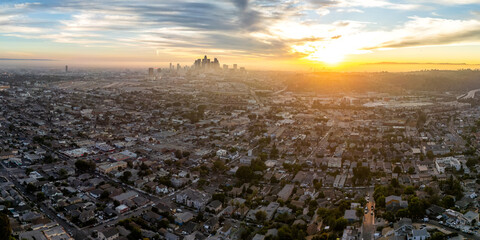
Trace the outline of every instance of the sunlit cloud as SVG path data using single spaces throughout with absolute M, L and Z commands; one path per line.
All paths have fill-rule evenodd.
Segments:
M 475 0 L 448 1 L 444 0 L 397 1 L 389 0 L 285 0 L 276 2 L 264 0 L 236 0 L 214 1 L 203 0 L 193 1 L 188 0 L 170 1 L 141 0 L 128 2 L 115 0 L 93 1 L 82 1 L 74 0 L 52 1 L 38 0 L 34 1 L 15 1 L 15 4 L 0 4 L 0 37 L 12 37 L 24 39 L 34 42 L 40 40 L 58 44 L 64 44 L 72 51 L 81 53 L 83 47 L 96 47 L 108 53 L 112 47 L 127 52 L 136 52 L 138 48 L 150 53 L 150 57 L 161 58 L 167 53 L 175 54 L 179 56 L 202 55 L 206 52 L 214 52 L 225 56 L 229 54 L 237 56 L 278 60 L 283 59 L 295 60 L 299 58 L 332 64 L 346 61 L 353 55 L 367 55 L 382 50 L 417 47 L 476 44 L 480 42 L 479 30 L 480 26 L 477 14 L 480 9 L 472 5 L 480 2 Z M 449 8 L 453 5 L 461 6 L 469 4 L 461 20 L 457 14 L 449 14 Z M 22 45 L 10 52 L 24 52 Z M 395 15 L 395 20 L 390 20 L 390 15 Z
M 292 51 L 304 54 L 306 59 L 320 61 L 328 63 L 334 63 L 342 61 L 345 57 L 349 55 L 370 53 L 375 50 L 411 47 L 469 44 L 480 44 L 480 21 L 476 20 L 456 20 L 436 18 L 430 18 L 410 17 L 410 21 L 390 31 L 369 31 L 365 29 L 366 25 L 358 24 L 353 28 L 343 28 L 339 27 L 331 31 L 341 34 L 342 38 L 307 42 L 299 45 L 292 45 Z

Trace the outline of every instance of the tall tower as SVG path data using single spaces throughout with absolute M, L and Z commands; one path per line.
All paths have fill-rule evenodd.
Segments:
M 153 68 L 149 68 L 148 70 L 148 74 L 149 78 L 153 78 L 154 76 L 154 69 Z

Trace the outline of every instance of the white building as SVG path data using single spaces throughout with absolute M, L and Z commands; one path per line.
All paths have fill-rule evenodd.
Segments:
M 457 158 L 451 157 L 446 157 L 442 158 L 436 158 L 435 163 L 436 168 L 439 173 L 445 173 L 445 168 L 450 167 L 455 168 L 457 171 L 461 169 L 461 164 Z
M 222 149 L 221 149 L 216 152 L 216 156 L 221 157 L 222 157 L 226 156 L 227 152 L 226 150 Z

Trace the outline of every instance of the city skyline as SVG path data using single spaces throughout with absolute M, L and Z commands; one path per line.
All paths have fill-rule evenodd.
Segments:
M 9 0 L 2 3 L 0 13 L 0 64 L 5 65 L 21 62 L 25 65 L 54 66 L 74 65 L 81 66 L 128 67 L 146 67 L 154 64 L 159 65 L 177 62 L 184 65 L 197 56 L 214 55 L 228 62 L 234 62 L 254 70 L 283 70 L 287 67 L 292 70 L 382 71 L 404 71 L 435 68 L 444 69 L 479 68 L 480 38 L 476 29 L 480 28 L 480 0 L 444 1 L 395 1 L 379 0 L 357 1 L 332 0 L 324 1 L 280 1 L 276 2 L 239 0 L 211 2 L 207 1 L 183 1 L 169 2 L 142 0 L 134 3 L 123 1 L 84 2 L 75 0 L 59 1 L 48 0 L 32 1 Z

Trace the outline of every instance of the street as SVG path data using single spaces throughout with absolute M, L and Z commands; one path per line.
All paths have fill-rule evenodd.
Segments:
M 362 239 L 365 240 L 369 240 L 374 239 L 375 227 L 375 215 L 373 210 L 372 212 L 372 207 L 375 208 L 375 204 L 373 200 L 374 199 L 370 199 L 366 206 L 368 209 L 364 215 L 364 217 L 362 227 Z

